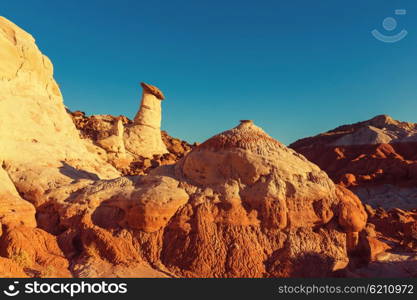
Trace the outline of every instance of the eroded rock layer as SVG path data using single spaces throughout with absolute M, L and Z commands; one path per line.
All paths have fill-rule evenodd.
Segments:
M 416 255 L 416 244 L 417 240 L 413 233 L 416 227 L 417 187 L 417 149 L 417 124 L 397 121 L 386 115 L 380 115 L 370 120 L 350 125 L 345 125 L 317 136 L 299 140 L 290 146 L 318 165 L 329 174 L 333 181 L 350 189 L 365 203 L 369 219 L 366 227 L 367 237 L 358 236 L 372 247 L 364 249 L 372 263 L 366 266 L 361 266 L 359 262 L 355 271 L 349 271 L 347 276 L 362 277 L 415 277 L 417 264 Z

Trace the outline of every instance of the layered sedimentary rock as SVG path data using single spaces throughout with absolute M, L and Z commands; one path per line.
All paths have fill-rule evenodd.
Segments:
M 368 236 L 359 235 L 359 239 L 369 246 L 368 257 L 373 262 L 367 266 L 363 266 L 353 272 L 348 276 L 373 277 L 405 277 L 416 276 L 415 269 L 416 264 L 415 255 L 417 240 L 412 231 L 417 227 L 415 211 L 409 210 L 417 207 L 416 187 L 417 181 L 416 171 L 417 163 L 416 141 L 417 137 L 417 124 L 397 121 L 386 115 L 381 115 L 367 121 L 341 126 L 335 129 L 319 135 L 297 141 L 290 146 L 317 164 L 330 175 L 333 181 L 351 189 L 366 205 L 366 209 L 369 216 L 367 228 Z
M 250 122 L 243 122 L 238 127 L 215 136 L 194 149 L 175 165 L 163 166 L 154 170 L 148 176 L 122 177 L 111 180 L 86 180 L 52 189 L 44 194 L 44 202 L 38 213 L 39 226 L 55 236 L 62 253 L 41 248 L 38 256 L 54 254 L 56 259 L 53 265 L 63 273 L 66 267 L 63 257 L 71 261 L 70 270 L 72 276 L 134 276 L 136 271 L 150 276 L 221 277 L 310 276 L 329 276 L 348 265 L 350 253 L 360 250 L 362 246 L 357 238 L 366 224 L 366 214 L 358 199 L 348 191 L 334 185 L 324 172 L 301 156 L 270 137 Z M 17 230 L 3 233 L 4 240 L 0 244 L 4 257 L 16 260 L 15 256 L 6 251 L 14 244 L 24 245 L 25 237 Z M 26 264 L 37 268 L 41 266 L 28 251 Z M 27 250 L 21 245 L 19 257 Z M 52 236 L 44 233 L 41 238 Z
M 325 170 L 334 181 L 347 187 L 356 193 L 363 202 L 376 206 L 382 206 L 386 208 L 404 208 L 408 209 L 417 207 L 417 154 L 415 150 L 417 145 L 417 124 L 397 121 L 386 115 L 381 115 L 369 120 L 349 125 L 345 125 L 316 136 L 302 139 L 289 146 L 294 149 Z
M 256 276 L 260 276 L 261 272 L 266 272 L 273 276 L 295 276 L 327 274 L 332 270 L 343 267 L 347 263 L 346 244 L 356 232 L 361 231 L 366 222 L 366 216 L 357 198 L 346 191 L 341 192 L 321 170 L 296 153 L 270 137 L 250 121 L 245 120 L 235 128 L 215 136 L 194 149 L 178 164 L 177 171 L 191 183 L 200 189 L 196 196 L 206 217 L 201 217 L 201 236 L 222 236 L 234 226 L 241 227 L 230 236 L 238 242 L 233 250 L 224 245 L 225 253 L 229 251 L 236 255 L 234 264 L 239 265 L 236 261 L 253 255 L 252 251 L 260 247 L 264 249 L 265 257 L 255 257 L 248 263 L 254 267 L 251 271 L 241 266 L 246 273 L 241 276 L 251 276 L 258 272 Z M 199 249 L 209 256 L 216 251 L 208 242 Z M 218 224 L 218 229 L 211 228 L 202 220 L 206 218 Z M 297 264 L 302 261 L 308 262 L 312 268 L 298 269 Z M 250 228 L 255 229 L 256 237 L 243 233 Z M 340 226 L 346 234 L 342 234 L 333 228 Z M 269 240 L 275 234 L 281 238 Z M 259 264 L 260 260 L 267 260 L 267 264 Z M 353 249 L 358 245 L 354 242 L 350 245 Z M 217 253 L 217 257 L 222 257 L 222 253 Z M 211 197 L 216 200 L 208 201 Z M 203 258 L 198 254 L 199 260 Z
M 162 116 L 161 111 L 161 102 L 164 98 L 164 96 L 160 90 L 154 86 L 145 83 L 141 83 L 142 89 L 143 89 L 140 109 L 135 117 L 132 125 L 126 128 L 125 137 L 125 145 L 127 150 L 134 155 L 138 156 L 151 157 L 156 154 L 163 154 L 168 152 L 165 145 L 162 140 L 160 126 L 161 128 L 161 120 Z

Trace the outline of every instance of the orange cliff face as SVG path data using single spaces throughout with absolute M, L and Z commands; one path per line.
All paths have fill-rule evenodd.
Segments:
M 357 193 L 363 202 L 373 205 L 388 208 L 398 207 L 403 208 L 417 208 L 417 197 L 415 196 L 417 180 L 417 130 L 417 124 L 397 121 L 388 116 L 382 115 L 369 120 L 350 125 L 345 125 L 317 136 L 301 139 L 289 146 L 295 150 L 327 172 L 334 182 L 342 185 Z

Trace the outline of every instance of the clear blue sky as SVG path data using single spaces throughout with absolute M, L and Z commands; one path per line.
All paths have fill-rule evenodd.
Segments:
M 61 1 L 37 0 L 3 0 L 0 6 L 0 13 L 31 33 L 36 39 L 39 47 L 54 62 L 56 79 L 61 87 L 66 105 L 72 110 L 82 110 L 89 114 L 123 114 L 133 118 L 139 105 L 140 91 L 139 82 L 144 81 L 159 86 L 167 96 L 163 106 L 163 126 L 171 135 L 191 141 L 202 141 L 216 133 L 234 127 L 240 119 L 252 119 L 274 137 L 287 144 L 297 139 L 331 129 L 339 125 L 368 119 L 378 114 L 388 114 L 397 119 L 417 122 L 417 1 L 350 0 L 230 1 L 185 1 L 81 0 Z M 387 44 L 374 39 L 370 32 L 374 29 L 386 34 L 381 22 L 388 16 L 395 17 L 399 26 L 389 34 L 394 34 L 405 28 L 409 33 L 405 39 L 395 44 Z M 394 9 L 407 9 L 407 16 L 395 16 Z

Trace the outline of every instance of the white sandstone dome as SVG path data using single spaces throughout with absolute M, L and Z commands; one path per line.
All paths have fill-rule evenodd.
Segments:
M 191 151 L 184 159 L 182 163 L 182 171 L 184 176 L 199 184 L 215 184 L 223 182 L 229 179 L 239 180 L 244 184 L 254 184 L 261 176 L 273 173 L 280 178 L 291 181 L 294 180 L 293 176 L 297 174 L 303 177 L 312 176 L 316 178 L 320 178 L 319 181 L 325 181 L 324 186 L 333 186 L 329 178 L 315 165 L 307 160 L 301 155 L 272 138 L 250 120 L 243 120 L 238 126 L 230 130 L 225 131 L 209 139 Z

